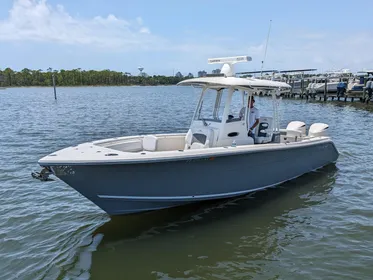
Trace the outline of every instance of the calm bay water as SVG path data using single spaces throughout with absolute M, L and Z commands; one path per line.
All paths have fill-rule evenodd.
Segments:
M 181 132 L 187 131 L 198 96 L 188 87 L 92 87 L 88 88 L 58 88 L 58 101 L 54 100 L 52 88 L 16 88 L 0 90 L 0 279 L 371 279 L 373 275 L 373 176 L 372 113 L 363 108 L 326 103 L 309 103 L 299 100 L 282 100 L 282 125 L 292 120 L 303 120 L 309 125 L 314 122 L 327 122 L 330 126 L 330 132 L 341 154 L 337 163 L 272 189 L 239 199 L 200 204 L 138 215 L 111 218 L 61 181 L 41 182 L 31 178 L 30 173 L 38 169 L 37 160 L 43 156 L 61 148 L 88 141 L 131 134 Z M 263 114 L 272 108 L 268 98 L 257 98 L 256 105 Z

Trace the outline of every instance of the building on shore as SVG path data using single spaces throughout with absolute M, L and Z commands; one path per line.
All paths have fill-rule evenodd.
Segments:
M 181 72 L 177 72 L 175 75 L 175 77 L 179 78 L 183 78 L 183 76 Z

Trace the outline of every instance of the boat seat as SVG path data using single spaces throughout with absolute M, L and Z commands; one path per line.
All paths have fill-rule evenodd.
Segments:
M 258 144 L 268 143 L 272 141 L 273 127 L 273 118 L 271 117 L 260 117 L 259 120 L 259 122 L 256 129 L 255 138 L 255 143 Z
M 212 142 L 213 136 L 213 130 L 211 129 L 206 130 L 206 132 L 194 131 L 190 130 L 189 128 L 187 135 L 186 133 L 185 142 L 185 149 L 195 149 L 206 148 L 210 147 L 210 143 Z
M 201 143 L 197 142 L 194 142 L 190 147 L 190 149 L 200 149 L 205 148 L 205 145 Z
M 158 139 L 156 136 L 152 135 L 145 135 L 142 142 L 143 150 L 148 151 L 156 151 L 157 147 L 157 143 Z

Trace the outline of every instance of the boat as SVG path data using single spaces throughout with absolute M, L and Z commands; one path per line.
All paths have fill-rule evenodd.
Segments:
M 335 81 L 330 81 L 327 76 L 319 76 L 312 79 L 311 80 L 306 89 L 306 93 L 307 92 L 310 94 L 316 95 L 317 94 L 324 93 L 325 89 L 325 85 L 327 86 L 326 91 L 327 92 L 331 92 L 335 91 L 336 93 L 337 88 L 335 84 Z
M 217 75 L 183 80 L 177 85 L 192 87 L 201 94 L 189 128 L 185 133 L 151 134 L 117 137 L 89 142 L 65 148 L 47 155 L 39 160 L 38 164 L 46 171 L 40 177 L 45 179 L 49 174 L 58 178 L 87 198 L 110 215 L 123 215 L 174 207 L 196 202 L 236 197 L 275 186 L 332 163 L 336 161 L 339 154 L 331 138 L 327 134 L 329 125 L 322 123 L 313 123 L 308 129 L 303 121 L 291 121 L 284 130 L 279 127 L 279 109 L 281 89 L 290 88 L 287 83 L 251 78 L 240 78 L 235 76 L 234 67 L 235 63 L 251 61 L 251 57 L 245 56 L 207 59 L 209 64 L 222 64 L 221 73 Z M 273 113 L 268 116 L 261 116 L 254 136 L 248 133 L 248 103 L 253 97 L 253 93 L 261 90 L 272 91 L 272 97 L 264 99 L 273 103 Z M 244 116 L 239 116 L 239 112 L 243 108 Z
M 365 86 L 369 78 L 370 79 L 371 79 L 373 75 L 373 70 L 367 70 L 363 71 L 358 71 L 354 77 L 350 80 L 347 86 L 347 93 L 363 94 L 364 92 Z
M 349 80 L 352 76 L 352 74 L 349 69 L 340 69 L 342 70 L 327 71 L 324 75 L 311 78 L 311 82 L 307 85 L 306 91 L 310 94 L 324 94 L 326 89 L 326 93 L 337 93 L 338 91 L 338 86 L 342 81 L 346 85 L 348 84 Z

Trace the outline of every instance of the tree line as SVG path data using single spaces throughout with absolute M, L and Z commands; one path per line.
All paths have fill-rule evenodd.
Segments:
M 0 70 L 0 86 L 7 87 L 38 86 L 53 86 L 52 77 L 54 74 L 56 86 L 109 86 L 132 85 L 173 85 L 188 77 L 179 76 L 169 76 L 157 75 L 149 76 L 144 73 L 138 76 L 133 76 L 128 73 L 105 70 L 100 71 L 75 69 L 69 70 L 53 70 L 50 67 L 47 71 L 37 70 L 33 70 L 26 68 L 20 71 L 15 71 L 7 67 L 5 70 Z

